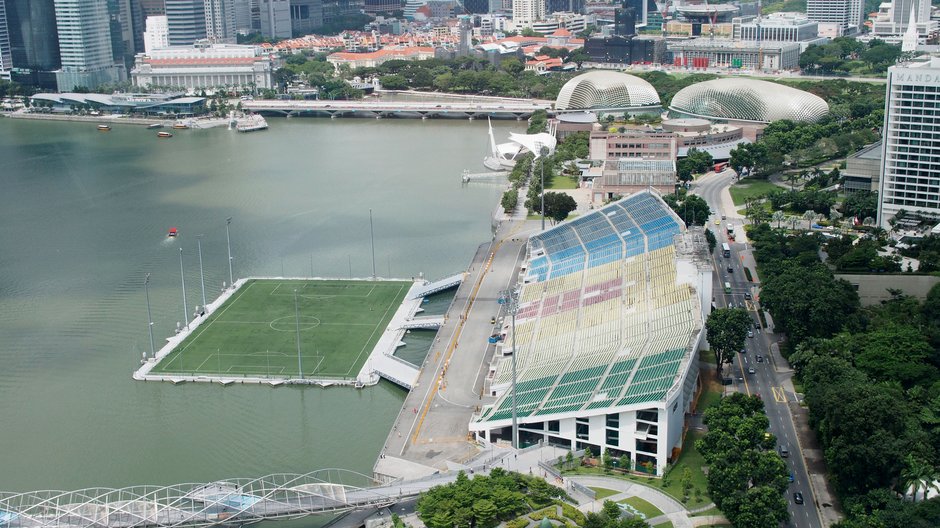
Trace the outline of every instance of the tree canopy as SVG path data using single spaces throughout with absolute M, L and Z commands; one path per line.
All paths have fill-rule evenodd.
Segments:
M 746 309 L 738 308 L 732 309 L 716 309 L 709 314 L 706 324 L 706 336 L 711 349 L 715 354 L 720 374 L 724 365 L 731 364 L 736 353 L 743 349 L 748 330 L 751 328 L 752 320 Z

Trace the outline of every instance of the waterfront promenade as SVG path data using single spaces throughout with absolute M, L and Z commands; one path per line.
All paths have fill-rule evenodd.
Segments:
M 385 478 L 413 478 L 456 467 L 467 462 L 480 452 L 480 447 L 470 441 L 467 425 L 472 415 L 482 405 L 495 400 L 482 392 L 485 378 L 496 345 L 488 343 L 488 337 L 496 331 L 490 318 L 502 316 L 497 299 L 516 277 L 523 258 L 528 236 L 539 229 L 539 221 L 526 221 L 523 207 L 511 217 L 500 214 L 501 221 L 492 241 L 479 247 L 467 271 L 467 277 L 457 292 L 436 340 L 430 350 L 415 387 L 409 394 L 388 438 L 374 470 L 377 476 Z

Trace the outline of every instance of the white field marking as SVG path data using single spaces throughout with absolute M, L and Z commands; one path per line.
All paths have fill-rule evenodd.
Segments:
M 326 356 L 312 356 L 315 357 L 319 357 L 321 358 L 313 368 L 313 370 L 309 372 L 306 372 L 303 374 L 308 375 L 315 375 L 317 371 L 322 363 L 325 357 Z M 301 356 L 304 357 L 306 356 Z
M 226 370 L 226 373 L 232 373 L 234 368 L 234 372 L 239 373 L 246 373 L 248 374 L 259 371 L 257 366 L 233 365 Z M 273 369 L 269 369 L 264 373 L 269 376 L 272 372 L 276 374 L 283 374 L 285 367 L 278 367 L 276 365 Z
M 356 364 L 364 351 L 368 343 L 375 334 L 388 312 L 394 304 L 393 300 L 388 306 L 382 316 L 377 323 L 375 327 L 369 337 L 364 344 L 360 352 L 352 363 L 346 374 L 348 376 L 352 368 L 352 366 Z M 397 296 L 401 291 L 404 286 L 403 284 L 393 297 L 394 300 Z
M 213 319 L 207 323 L 200 326 L 198 334 L 187 336 L 192 338 L 188 344 L 177 352 L 180 354 L 188 348 L 193 342 L 197 341 L 199 336 L 203 333 L 225 313 L 248 289 L 256 283 L 253 280 L 244 290 L 239 293 L 237 297 L 231 298 L 229 300 L 229 304 L 220 312 L 213 314 Z

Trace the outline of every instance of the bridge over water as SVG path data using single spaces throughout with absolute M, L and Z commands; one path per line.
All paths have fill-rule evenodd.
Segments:
M 327 469 L 305 474 L 276 474 L 254 479 L 234 479 L 209 483 L 193 483 L 168 486 L 138 486 L 118 489 L 104 488 L 90 488 L 76 491 L 41 491 L 21 493 L 0 493 L 0 528 L 142 528 L 205 527 L 219 525 L 240 525 L 267 520 L 290 519 L 325 513 L 339 513 L 361 509 L 386 507 L 408 498 L 413 498 L 431 487 L 452 482 L 457 477 L 453 473 L 433 475 L 424 479 L 378 484 L 367 476 L 346 470 Z
M 351 116 L 385 118 L 478 118 L 527 119 L 538 109 L 551 111 L 551 104 L 546 102 L 492 101 L 398 102 L 350 100 L 327 100 L 309 101 L 281 100 L 255 100 L 241 102 L 243 109 L 261 113 L 280 114 L 290 116 L 307 114 L 312 115 L 327 115 L 331 117 Z

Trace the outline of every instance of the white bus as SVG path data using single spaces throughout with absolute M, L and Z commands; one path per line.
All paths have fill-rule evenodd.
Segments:
M 730 247 L 728 243 L 722 243 L 722 253 L 723 257 L 728 258 L 731 256 Z

